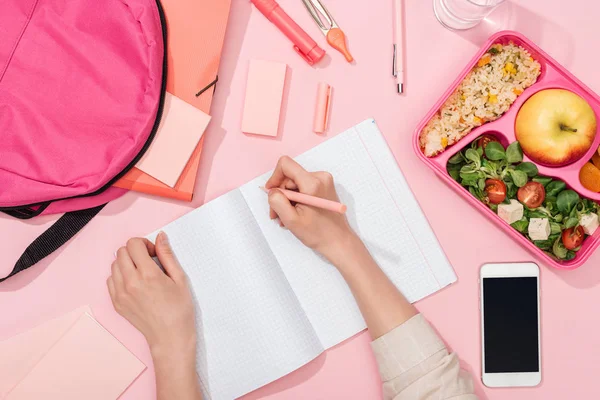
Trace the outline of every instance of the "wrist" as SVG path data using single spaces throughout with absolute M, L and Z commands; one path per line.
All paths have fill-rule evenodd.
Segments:
M 154 342 L 149 342 L 150 351 L 155 364 L 157 363 L 168 363 L 175 361 L 179 364 L 188 364 L 195 365 L 196 353 L 196 340 L 195 336 L 175 341 L 171 340 L 158 341 Z
M 359 256 L 359 253 L 366 251 L 366 249 L 361 239 L 353 231 L 349 231 L 347 234 L 341 236 L 322 254 L 340 271 L 350 268 L 356 262 L 352 262 Z

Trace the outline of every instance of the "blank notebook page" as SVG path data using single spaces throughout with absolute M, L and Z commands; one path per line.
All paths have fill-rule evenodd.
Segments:
M 337 270 L 320 256 L 304 246 L 288 231 L 269 219 L 267 195 L 258 188 L 265 183 L 268 173 L 235 190 L 216 199 L 163 228 L 183 268 L 189 277 L 196 302 L 199 328 L 198 370 L 207 400 L 232 400 L 277 379 L 302 366 L 325 350 L 363 330 L 365 324 L 350 292 Z M 327 170 L 333 173 L 341 200 L 348 205 L 348 218 L 383 270 L 412 302 L 428 296 L 457 279 L 400 171 L 391 152 L 373 120 L 368 120 L 298 157 L 298 161 L 310 171 Z M 157 233 L 148 236 L 153 241 Z
M 333 175 L 341 202 L 348 206 L 348 217 L 351 225 L 363 240 L 379 265 L 393 282 L 412 303 L 419 300 L 456 281 L 456 277 L 385 141 L 373 120 L 368 120 L 331 139 L 295 159 L 309 171 L 330 171 Z M 348 288 L 338 271 L 319 255 L 302 245 L 291 233 L 269 219 L 268 206 L 265 194 L 256 188 L 265 184 L 270 172 L 240 188 L 271 248 L 315 330 L 323 346 L 328 349 L 367 327 Z
M 198 371 L 206 399 L 229 400 L 238 397 L 293 371 L 313 359 L 323 351 L 322 347 L 253 216 L 239 190 L 234 190 L 210 202 L 163 228 L 178 259 L 188 275 L 195 301 L 199 306 L 197 310 L 198 339 Z

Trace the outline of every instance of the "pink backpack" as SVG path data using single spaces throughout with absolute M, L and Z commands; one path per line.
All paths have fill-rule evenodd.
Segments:
M 67 212 L 58 221 L 31 244 L 16 263 L 12 272 L 1 281 L 33 265 L 63 245 L 87 224 L 106 204 L 125 192 L 110 186 L 136 164 L 152 141 L 161 117 L 166 85 L 166 24 L 159 0 L 0 0 L 0 210 L 16 218 L 27 219 L 43 214 Z

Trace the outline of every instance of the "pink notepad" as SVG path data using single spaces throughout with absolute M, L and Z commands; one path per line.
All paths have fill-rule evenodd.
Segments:
M 78 320 L 83 314 L 87 313 L 91 314 L 91 310 L 88 306 L 84 306 L 64 315 L 39 325 L 32 329 L 4 341 L 0 342 L 0 399 L 3 399 L 5 395 L 21 381 L 45 355 L 49 350 Z
M 36 399 L 55 400 L 115 400 L 133 381 L 145 369 L 144 365 L 107 331 L 88 314 L 84 313 L 73 325 L 14 388 L 10 392 L 6 398 L 8 400 L 32 400 Z
M 242 131 L 245 133 L 270 136 L 275 137 L 278 133 L 281 109 L 287 69 L 287 65 L 285 64 L 260 60 L 251 60 L 249 67 L 242 124 Z
M 136 166 L 139 169 L 170 187 L 174 187 L 198 144 L 212 117 L 167 92 L 165 99 L 163 114 L 160 125 L 152 144 Z

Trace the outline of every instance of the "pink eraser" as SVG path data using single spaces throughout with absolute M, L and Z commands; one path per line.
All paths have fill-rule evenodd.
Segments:
M 287 66 L 286 64 L 259 60 L 251 60 L 249 67 L 242 123 L 242 129 L 243 133 L 262 135 L 275 137 L 278 133 L 281 109 Z
M 331 100 L 332 90 L 331 86 L 326 83 L 322 82 L 318 85 L 316 105 L 313 126 L 313 131 L 316 133 L 324 133 L 327 129 L 328 121 L 329 117 Z

